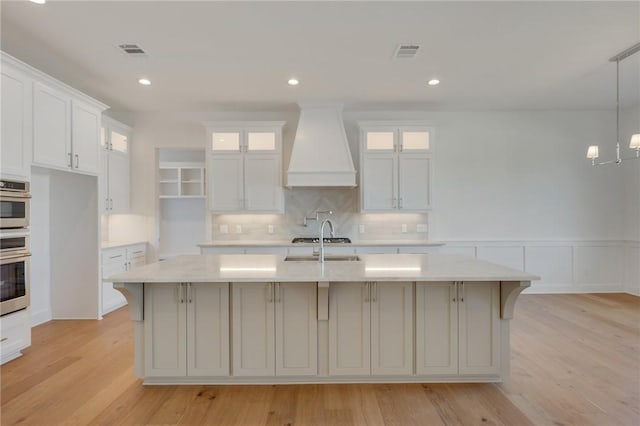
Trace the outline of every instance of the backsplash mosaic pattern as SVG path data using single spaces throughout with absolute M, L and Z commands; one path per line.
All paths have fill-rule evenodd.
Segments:
M 365 214 L 359 212 L 358 188 L 294 188 L 285 190 L 285 215 L 261 214 L 249 215 L 243 214 L 211 215 L 212 240 L 287 240 L 299 236 L 318 236 L 319 223 L 328 216 L 334 224 L 336 236 L 362 240 L 392 239 L 397 240 L 428 240 L 428 214 L 418 213 Z M 307 220 L 307 227 L 303 226 L 304 217 L 316 217 L 316 211 L 328 211 L 332 211 L 331 215 L 319 214 L 320 221 Z

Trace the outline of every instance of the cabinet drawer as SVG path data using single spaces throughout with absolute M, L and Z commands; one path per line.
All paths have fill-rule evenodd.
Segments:
M 5 358 L 7 354 L 17 351 L 29 345 L 30 343 L 30 330 L 29 317 L 27 314 L 26 309 L 15 313 L 3 316 L 1 323 L 0 352 L 3 358 Z
M 141 258 L 144 259 L 146 258 L 146 245 L 144 244 L 139 244 L 137 245 L 131 246 L 127 248 L 127 256 L 128 260 L 139 259 Z
M 108 249 L 102 250 L 102 262 L 103 266 L 112 263 L 124 263 L 126 259 L 126 250 L 123 246 L 122 248 L 118 248 Z

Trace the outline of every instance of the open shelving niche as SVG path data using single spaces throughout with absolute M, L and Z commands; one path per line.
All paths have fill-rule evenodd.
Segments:
M 205 154 L 204 149 L 174 148 L 162 148 L 157 150 L 157 206 L 156 239 L 158 258 L 163 259 L 184 254 L 195 254 L 200 253 L 197 244 L 202 242 L 206 233 L 206 221 Z
M 161 162 L 159 166 L 159 198 L 205 198 L 205 168 L 204 163 L 172 162 Z

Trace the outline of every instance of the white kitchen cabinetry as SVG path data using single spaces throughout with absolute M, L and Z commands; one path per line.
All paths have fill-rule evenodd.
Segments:
M 233 376 L 317 376 L 317 317 L 316 286 L 305 283 L 233 283 L 232 331 L 233 335 Z
M 345 282 L 347 283 L 330 283 L 329 300 L 329 376 L 375 375 L 411 375 L 413 371 L 413 284 L 409 282 Z
M 131 128 L 107 117 L 103 117 L 100 142 L 102 147 L 101 153 L 102 171 L 100 178 L 100 208 L 103 213 L 125 213 L 129 211 L 130 201 L 130 168 L 129 151 L 131 140 Z
M 229 376 L 229 292 L 227 283 L 164 283 L 145 286 L 144 295 L 145 377 L 219 376 Z
M 159 198 L 204 198 L 205 194 L 204 184 L 205 180 L 205 169 L 204 164 L 196 163 L 162 162 L 159 167 Z
M 10 64 L 8 59 L 3 54 L 2 59 L 0 91 L 1 101 L 1 125 L 0 172 L 3 178 L 29 180 L 31 159 L 30 152 L 32 130 L 31 126 L 32 106 L 32 80 L 25 74 Z
M 126 304 L 126 300 L 122 294 L 113 288 L 113 284 L 108 281 L 109 276 L 135 269 L 140 266 L 146 264 L 146 243 L 127 246 L 110 248 L 102 250 L 102 279 L 103 277 L 101 296 L 101 315 L 104 315 Z
M 235 123 L 206 123 L 208 139 L 207 146 L 208 160 L 207 164 L 209 209 L 213 213 L 246 212 L 284 213 L 284 198 L 282 184 L 282 128 L 285 122 L 237 122 Z
M 498 375 L 500 371 L 500 319 L 499 315 L 500 293 L 499 282 L 475 282 L 466 285 L 462 282 L 416 283 L 416 374 L 428 376 L 444 375 L 448 376 L 463 375 Z
M 101 113 L 105 106 L 81 100 L 66 91 L 41 82 L 35 82 L 33 89 L 33 161 L 34 165 L 97 175 L 99 171 L 99 140 L 101 124 Z
M 396 211 L 417 212 L 426 211 L 431 208 L 431 181 L 432 129 L 423 125 L 407 123 L 403 124 L 366 122 L 359 123 L 361 130 L 361 212 L 392 212 Z

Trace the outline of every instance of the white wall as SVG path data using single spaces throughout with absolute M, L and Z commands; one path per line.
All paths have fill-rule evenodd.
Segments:
M 609 166 L 593 168 L 585 157 L 587 145 L 599 144 L 603 156 L 612 155 L 605 146 L 615 138 L 615 114 L 611 111 L 430 112 L 423 111 L 365 112 L 345 111 L 345 128 L 358 169 L 358 120 L 424 120 L 436 128 L 435 145 L 433 200 L 434 209 L 430 216 L 430 239 L 448 242 L 449 251 L 473 252 L 477 256 L 544 275 L 539 291 L 612 291 L 640 289 L 629 261 L 637 253 L 640 182 L 638 178 L 640 162 L 629 162 L 620 167 Z M 230 113 L 155 114 L 151 113 L 128 117 L 135 130 L 132 152 L 132 212 L 152 219 L 156 213 L 154 155 L 156 147 L 205 147 L 204 121 L 225 120 L 285 120 L 283 166 L 286 171 L 298 117 L 297 113 Z M 629 129 L 637 128 L 637 110 L 624 112 Z M 608 279 L 593 270 L 615 272 Z M 151 228 L 148 233 L 150 240 L 154 233 Z
M 345 114 L 345 120 L 370 119 L 425 119 L 436 128 L 435 145 L 432 227 L 432 238 L 440 240 L 571 240 L 618 239 L 622 238 L 621 213 L 618 209 L 613 211 L 608 206 L 619 204 L 622 196 L 619 186 L 620 172 L 614 169 L 592 169 L 585 157 L 586 147 L 609 139 L 615 132 L 615 119 L 610 112 L 548 112 L 526 111 L 528 112 L 408 113 L 391 113 Z
M 50 190 L 49 209 L 50 221 L 49 236 L 50 240 L 51 302 L 51 311 L 53 319 L 99 319 L 100 293 L 100 227 L 98 210 L 97 177 L 74 173 L 50 170 Z M 33 192 L 34 197 L 39 195 Z
M 623 201 L 622 205 L 624 238 L 626 240 L 625 251 L 626 265 L 624 271 L 625 288 L 627 292 L 640 296 L 640 160 L 624 161 L 620 167 L 623 178 L 622 186 L 623 190 Z M 621 115 L 621 129 L 620 136 L 622 147 L 627 157 L 633 154 L 627 148 L 632 134 L 640 132 L 640 106 L 624 111 Z
M 32 258 L 31 259 L 30 304 L 32 326 L 54 319 L 81 318 L 99 318 L 99 243 L 100 225 L 98 219 L 97 192 L 97 177 L 36 167 L 31 168 L 31 202 L 30 225 Z

